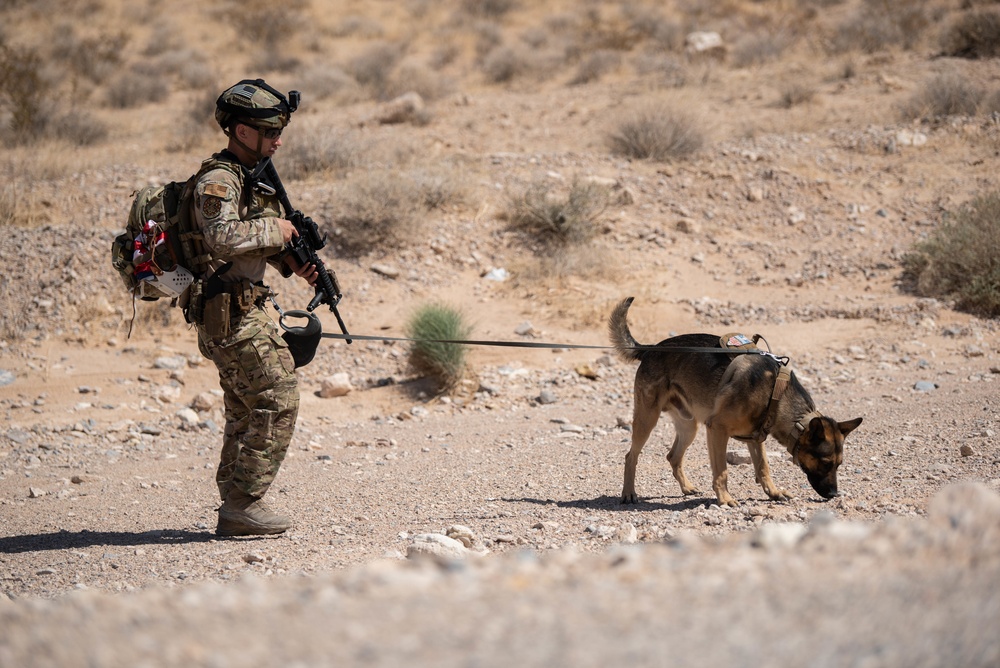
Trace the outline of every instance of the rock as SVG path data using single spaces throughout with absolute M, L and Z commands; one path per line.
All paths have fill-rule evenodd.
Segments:
M 726 455 L 726 460 L 729 465 L 744 465 L 752 463 L 752 460 L 748 451 L 743 450 L 741 451 L 729 451 Z
M 558 400 L 557 396 L 551 390 L 542 390 L 540 394 L 537 399 L 541 404 L 552 404 L 557 402 Z
M 938 388 L 940 386 L 934 382 L 928 381 L 917 381 L 913 387 L 914 390 L 920 392 L 930 392 Z
M 183 356 L 163 356 L 155 359 L 152 367 L 156 369 L 177 370 L 184 369 L 187 365 L 187 358 Z
M 471 548 L 475 540 L 475 536 L 471 529 L 462 525 L 451 525 L 446 530 L 445 535 L 448 537 L 461 542 L 464 547 Z
M 960 454 L 964 457 L 969 457 L 974 455 L 975 453 L 974 449 L 970 445 L 966 444 L 960 447 Z
M 195 396 L 189 404 L 190 408 L 200 413 L 212 410 L 217 405 L 217 398 L 212 392 L 202 392 Z
M 34 487 L 29 487 L 29 492 L 28 496 L 33 499 L 40 498 L 47 495 L 49 493 L 42 489 Z
M 418 120 L 425 107 L 422 97 L 417 92 L 408 92 L 383 104 L 375 111 L 374 120 L 380 124 L 397 124 Z
M 510 276 L 508 271 L 503 268 L 492 268 L 484 273 L 483 276 L 486 280 L 497 282 L 502 282 L 507 280 Z
M 430 533 L 415 535 L 407 548 L 406 558 L 431 557 L 441 559 L 463 559 L 477 553 L 467 548 L 462 541 L 441 534 Z
M 396 268 L 392 266 L 383 264 L 374 264 L 369 268 L 375 273 L 391 279 L 397 279 L 401 272 Z
M 182 427 L 188 428 L 195 427 L 200 423 L 201 419 L 197 412 L 189 408 L 180 409 L 176 414 L 181 421 Z
M 697 31 L 688 34 L 685 39 L 686 50 L 690 53 L 695 54 L 718 55 L 724 55 L 726 50 L 721 36 L 718 32 L 710 31 Z
M 16 378 L 14 374 L 8 370 L 0 369 L 0 387 L 10 384 L 14 382 Z
M 596 371 L 594 371 L 590 365 L 584 363 L 576 366 L 575 369 L 576 373 L 583 377 L 587 378 L 591 380 L 597 380 L 599 376 Z
M 530 322 L 526 321 L 516 327 L 514 331 L 515 334 L 521 336 L 533 336 L 535 333 L 533 326 Z
M 330 398 L 344 396 L 351 392 L 353 388 L 348 374 L 343 372 L 334 374 L 321 382 L 321 388 L 318 395 L 323 398 Z

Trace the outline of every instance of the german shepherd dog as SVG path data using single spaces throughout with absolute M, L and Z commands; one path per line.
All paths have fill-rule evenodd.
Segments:
M 610 338 L 619 356 L 627 361 L 640 361 L 634 381 L 634 404 L 631 447 L 625 459 L 622 503 L 637 503 L 635 477 L 638 458 L 661 413 L 668 412 L 675 426 L 675 437 L 667 458 L 684 495 L 699 493 L 683 472 L 683 457 L 702 423 L 706 426 L 713 489 L 720 505 L 737 506 L 727 487 L 727 447 L 730 437 L 747 443 L 758 482 L 772 500 L 784 500 L 792 497 L 773 483 L 763 443 L 769 433 L 789 451 L 815 491 L 827 500 L 838 495 L 837 471 L 842 461 L 844 438 L 861 424 L 862 417 L 840 423 L 818 412 L 811 397 L 791 372 L 783 369 L 785 360 L 759 350 L 723 353 L 724 339 L 710 334 L 687 334 L 669 338 L 653 346 L 638 344 L 627 326 L 627 311 L 634 300 L 630 297 L 620 302 L 609 318 Z

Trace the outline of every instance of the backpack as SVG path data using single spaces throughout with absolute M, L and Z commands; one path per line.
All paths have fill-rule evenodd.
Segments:
M 184 297 L 190 285 L 205 272 L 212 258 L 204 243 L 204 236 L 194 223 L 191 204 L 197 179 L 204 173 L 219 166 L 229 165 L 225 160 L 210 159 L 204 162 L 200 170 L 186 181 L 176 181 L 161 185 L 144 187 L 134 193 L 124 232 L 114 239 L 111 249 L 111 262 L 130 294 L 146 301 L 155 301 L 165 297 L 171 299 L 171 305 L 184 304 Z

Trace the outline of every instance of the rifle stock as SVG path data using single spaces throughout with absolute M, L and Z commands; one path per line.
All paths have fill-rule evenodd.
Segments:
M 251 177 L 272 187 L 288 220 L 293 224 L 298 233 L 288 245 L 288 249 L 300 265 L 313 264 L 319 275 L 315 288 L 315 295 L 306 308 L 310 313 L 322 304 L 327 304 L 335 317 L 347 343 L 352 343 L 349 333 L 337 307 L 342 296 L 335 272 L 329 270 L 316 252 L 325 246 L 326 241 L 325 236 L 321 235 L 317 225 L 312 219 L 293 206 L 272 162 L 270 157 L 264 157 L 253 170 Z

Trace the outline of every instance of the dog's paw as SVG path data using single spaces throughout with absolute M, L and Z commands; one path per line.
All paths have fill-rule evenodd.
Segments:
M 773 487 L 770 489 L 765 489 L 765 491 L 771 500 L 781 502 L 790 500 L 793 498 L 787 491 L 782 488 Z

